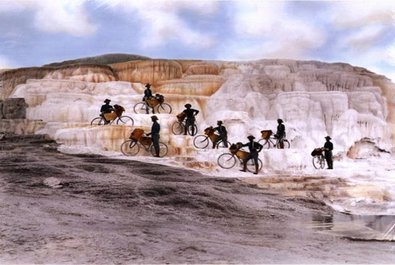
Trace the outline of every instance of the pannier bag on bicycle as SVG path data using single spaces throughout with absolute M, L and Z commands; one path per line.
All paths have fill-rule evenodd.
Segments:
M 229 147 L 229 151 L 233 154 L 235 155 L 239 158 L 243 160 L 245 160 L 249 154 L 250 153 L 242 150 L 238 150 L 241 148 L 242 143 L 235 143 L 237 144 L 233 144 Z
M 137 141 L 141 138 L 144 133 L 144 130 L 139 128 L 134 129 L 131 133 L 131 134 L 129 138 L 130 139 Z
M 263 130 L 261 131 L 262 137 L 263 139 L 268 140 L 272 134 L 273 133 L 272 130 Z
M 152 141 L 152 138 L 150 137 L 145 136 L 141 136 L 139 140 L 140 143 L 147 146 L 151 145 Z
M 311 152 L 311 156 L 313 156 L 322 155 L 322 150 L 323 152 L 322 148 L 316 148 Z
M 151 107 L 155 107 L 160 104 L 164 102 L 164 96 L 159 94 L 156 94 L 155 96 L 151 98 L 146 100 L 147 104 Z
M 182 113 L 180 113 L 176 115 L 177 119 L 179 122 L 183 122 L 186 117 L 186 115 L 183 111 Z

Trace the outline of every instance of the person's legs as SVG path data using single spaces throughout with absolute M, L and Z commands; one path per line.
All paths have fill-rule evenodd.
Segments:
M 221 137 L 224 144 L 224 148 L 225 146 L 227 149 L 228 145 L 227 140 L 227 136 L 223 136 Z
M 188 129 L 189 125 L 190 127 L 190 122 L 187 118 L 185 122 L 184 135 L 187 135 Z
M 249 155 L 248 153 L 248 155 L 243 161 L 243 169 L 240 171 L 246 172 L 247 170 L 247 164 L 249 160 L 253 158 L 250 153 Z
M 192 121 L 190 125 L 191 129 L 191 134 L 192 136 L 195 135 L 194 121 Z
M 280 137 L 279 142 L 280 149 L 284 149 L 284 142 L 282 137 L 281 139 Z
M 152 138 L 153 144 L 155 151 L 155 157 L 159 157 L 160 152 L 159 139 L 159 135 L 153 135 Z
M 327 163 L 328 168 L 326 169 L 333 169 L 333 164 L 332 155 L 330 154 L 325 154 L 325 159 Z
M 328 169 L 333 169 L 333 160 L 332 156 L 331 156 L 328 161 Z
M 258 174 L 259 170 L 258 158 L 258 154 L 254 156 L 255 168 L 255 173 L 253 174 Z

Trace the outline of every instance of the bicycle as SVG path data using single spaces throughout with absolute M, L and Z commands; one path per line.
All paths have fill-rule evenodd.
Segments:
M 148 99 L 145 101 L 140 102 L 134 105 L 134 112 L 137 114 L 149 114 L 150 109 L 151 110 L 152 110 L 154 114 L 156 112 L 160 114 L 160 113 L 169 114 L 172 112 L 172 108 L 169 104 L 164 102 L 164 96 L 156 93 L 155 97 Z
M 154 156 L 156 155 L 154 146 L 153 146 L 151 137 L 143 136 L 140 132 L 144 130 L 138 129 L 137 129 L 140 136 L 136 136 L 136 130 L 132 133 L 128 140 L 124 141 L 121 145 L 121 151 L 124 155 L 129 156 L 134 156 L 138 154 L 140 150 L 140 149 L 144 149 L 145 151 L 150 153 L 153 157 Z M 159 142 L 159 149 L 160 147 L 159 157 L 163 157 L 167 155 L 168 151 L 168 147 L 165 143 L 161 142 Z
M 122 114 L 125 110 L 122 106 L 114 104 L 114 111 L 110 113 L 106 113 L 102 114 L 99 116 L 94 118 L 90 123 L 92 125 L 110 125 L 114 123 L 114 122 L 118 125 L 125 125 L 132 126 L 134 125 L 134 121 L 132 117 L 126 115 L 122 115 Z
M 313 166 L 317 169 L 324 169 L 325 167 L 325 158 L 323 154 L 324 148 L 322 147 L 318 148 L 316 148 L 312 151 L 311 155 L 313 156 L 312 160 Z
M 262 132 L 261 130 L 262 138 L 257 142 L 260 143 L 265 149 L 269 149 L 272 147 L 280 149 L 288 149 L 290 148 L 290 144 L 288 140 L 286 138 L 282 138 L 283 147 L 281 147 L 281 144 L 279 139 L 274 135 L 272 135 L 272 131 L 270 130 L 263 130 Z
M 201 149 L 208 147 L 210 140 L 209 142 L 210 139 L 213 144 L 213 148 L 224 148 L 230 146 L 230 143 L 227 141 L 223 141 L 220 137 L 220 136 L 214 133 L 214 130 L 212 126 L 210 126 L 204 130 L 205 135 L 199 135 L 195 137 L 193 143 L 196 148 Z
M 232 144 L 229 149 L 231 153 L 225 153 L 219 156 L 217 160 L 218 165 L 222 168 L 227 169 L 233 168 L 236 164 L 238 161 L 241 167 L 242 166 L 243 166 L 244 159 L 250 154 L 244 150 L 240 150 L 241 146 L 241 142 L 236 144 Z M 255 163 L 254 159 L 249 159 L 247 162 L 247 170 L 250 172 L 255 172 Z M 262 170 L 263 165 L 262 161 L 258 158 L 258 171 Z
M 176 135 L 180 135 L 185 133 L 186 122 L 185 120 L 186 116 L 183 112 L 177 115 L 177 121 L 172 124 L 172 132 Z M 193 128 L 192 126 L 188 126 L 187 130 L 187 134 L 194 136 L 196 135 L 198 131 L 198 126 L 197 128 L 196 120 L 193 125 Z

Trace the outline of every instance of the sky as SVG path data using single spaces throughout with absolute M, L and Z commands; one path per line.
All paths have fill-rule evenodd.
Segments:
M 248 0 L 234 1 L 182 0 L 0 0 L 0 68 L 11 68 L 37 66 L 49 63 L 111 53 L 121 53 L 136 54 L 153 58 L 172 59 L 200 59 L 230 61 L 238 61 L 281 58 L 281 59 L 314 60 L 326 62 L 342 62 L 361 67 L 386 76 L 395 82 L 395 0 L 373 1 L 278 1 Z

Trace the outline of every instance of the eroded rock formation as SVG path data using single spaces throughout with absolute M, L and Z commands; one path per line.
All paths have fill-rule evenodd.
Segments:
M 246 62 L 231 62 L 192 60 L 155 60 L 146 59 L 102 65 L 74 65 L 10 70 L 0 74 L 2 84 L 0 98 L 17 97 L 24 97 L 28 105 L 26 114 L 28 119 L 39 119 L 49 123 L 57 123 L 56 128 L 80 128 L 98 114 L 98 110 L 104 98 L 111 98 L 114 104 L 122 104 L 133 117 L 133 105 L 141 100 L 145 82 L 153 84 L 153 91 L 164 95 L 166 100 L 173 108 L 173 114 L 159 116 L 165 128 L 169 127 L 175 119 L 175 114 L 182 110 L 184 104 L 188 102 L 202 111 L 197 118 L 200 128 L 215 124 L 217 120 L 223 120 L 230 129 L 231 141 L 239 141 L 245 138 L 245 134 L 250 133 L 258 136 L 263 128 L 275 130 L 277 118 L 283 118 L 287 128 L 287 136 L 294 148 L 309 148 L 322 145 L 324 136 L 331 135 L 337 147 L 345 150 L 361 138 L 368 137 L 384 148 L 390 149 L 394 145 L 395 103 L 395 85 L 386 78 L 362 68 L 340 63 L 331 64 L 313 61 L 273 60 L 262 60 Z M 146 117 L 137 115 L 136 119 L 140 126 L 150 127 L 150 120 Z M 171 132 L 167 131 L 170 135 L 167 140 L 173 143 L 180 141 L 172 139 Z M 51 125 L 51 133 L 55 135 L 57 129 Z M 89 139 L 89 133 L 84 136 Z

